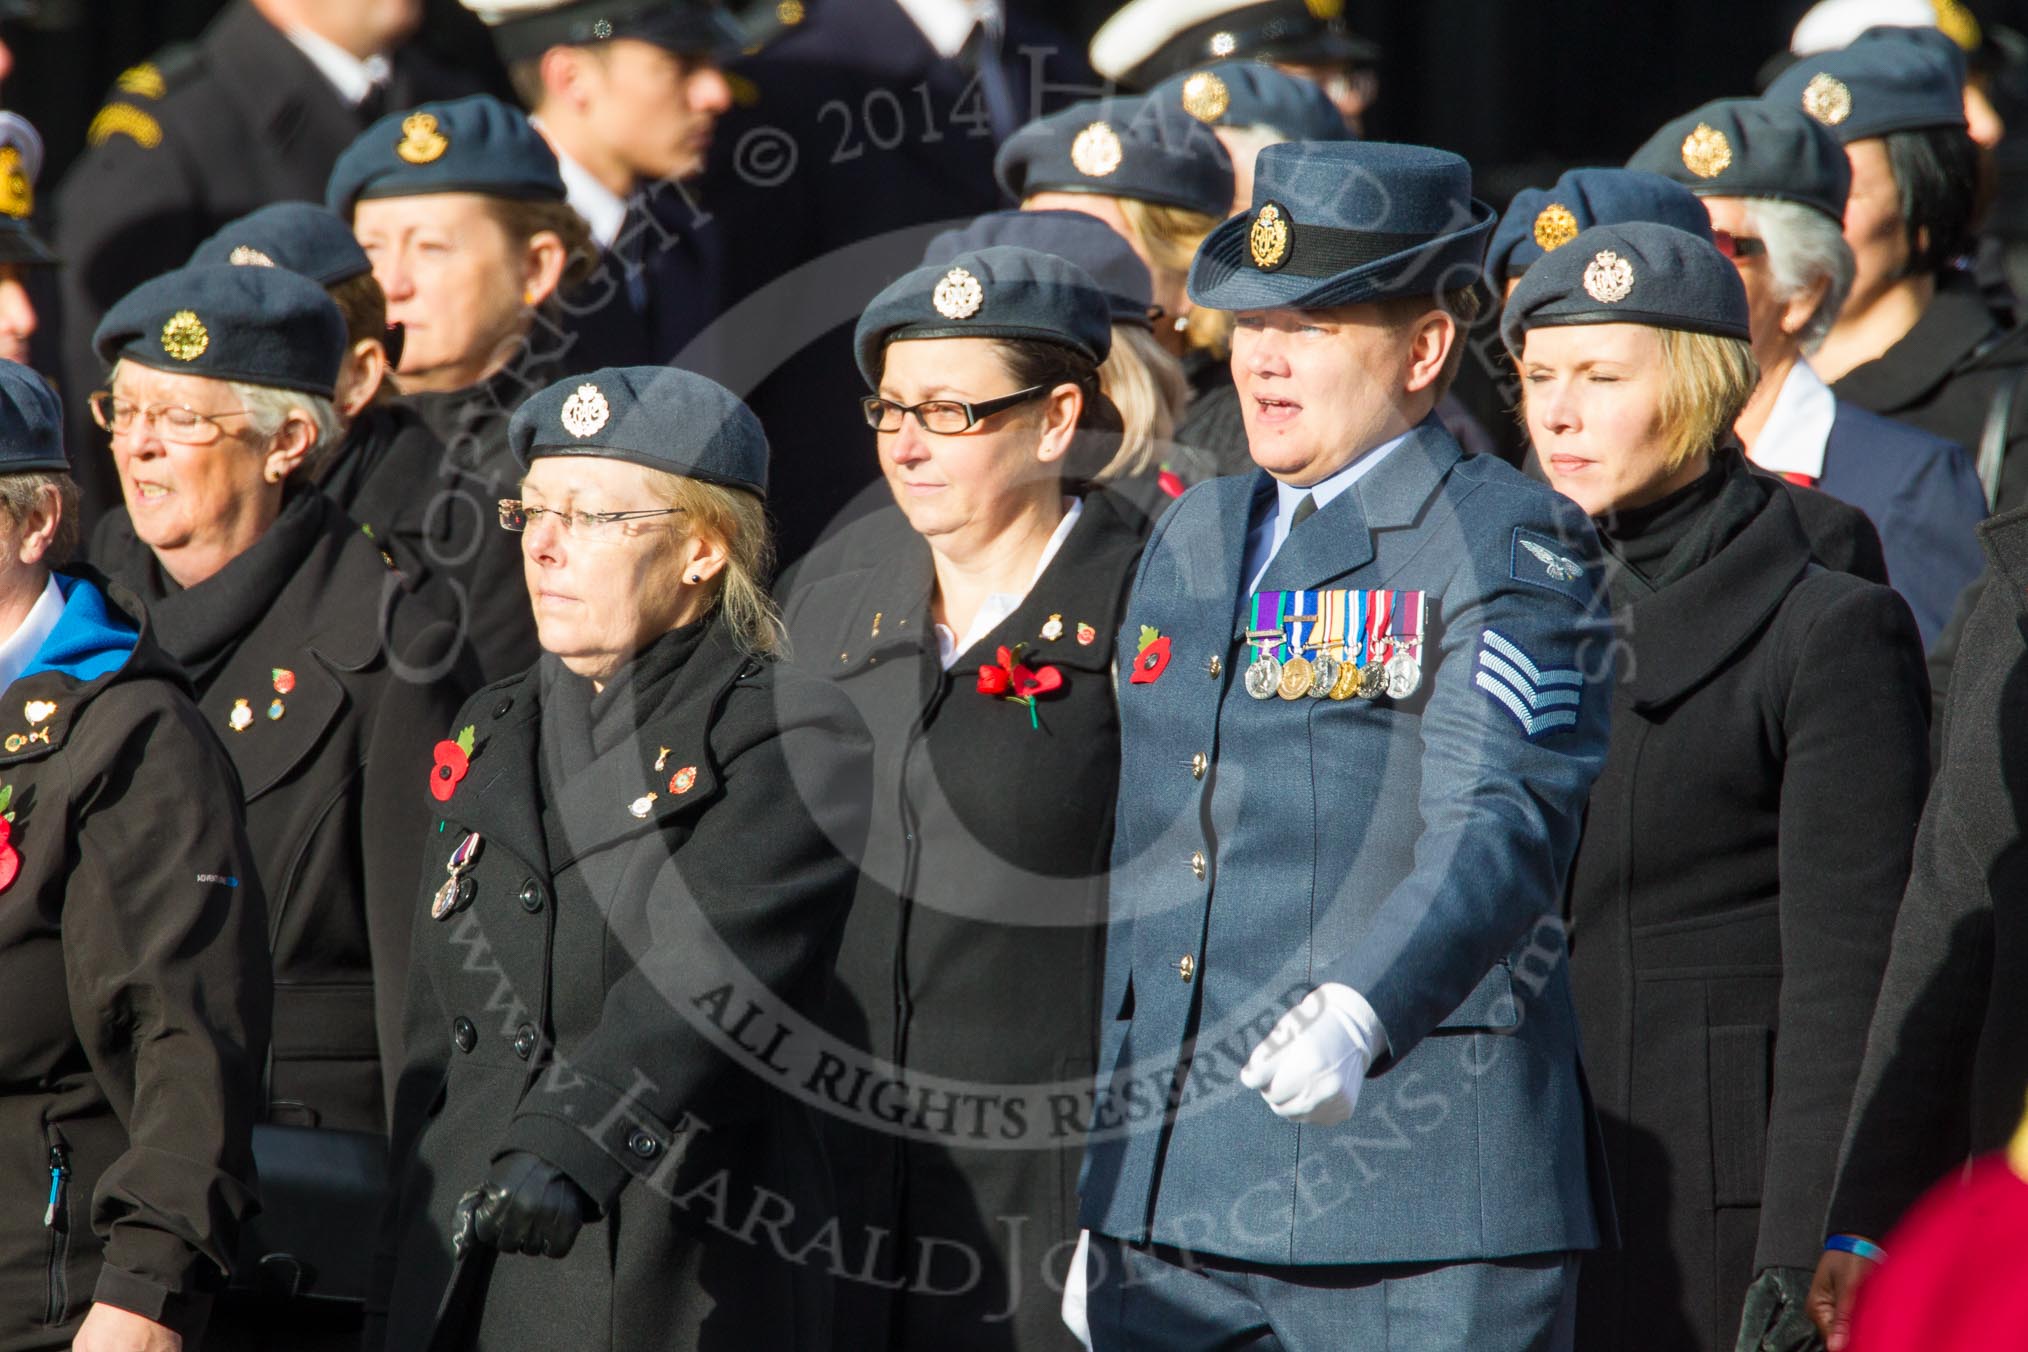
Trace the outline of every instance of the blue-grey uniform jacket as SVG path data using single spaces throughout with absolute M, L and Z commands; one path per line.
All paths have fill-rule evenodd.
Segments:
M 1589 789 L 1606 753 L 1614 642 L 1598 601 L 1599 551 L 1591 524 L 1576 507 L 1491 457 L 1469 457 L 1430 419 L 1348 490 L 1294 528 L 1260 580 L 1260 590 L 1417 590 L 1429 598 L 1420 688 L 1400 699 L 1253 698 L 1247 693 L 1243 561 L 1250 524 L 1274 508 L 1273 482 L 1264 473 L 1213 480 L 1186 493 L 1150 537 L 1125 615 L 1123 651 L 1166 639 L 1168 663 L 1152 681 L 1120 680 L 1121 770 L 1099 1066 L 1081 1194 L 1082 1224 L 1107 1235 L 1265 1264 L 1447 1262 L 1595 1247 L 1606 1188 L 1580 1065 L 1559 908 Z M 1369 1000 L 1387 1034 L 1350 1121 L 1330 1128 L 1283 1122 L 1236 1076 L 1286 1008 L 1323 982 L 1344 982 Z

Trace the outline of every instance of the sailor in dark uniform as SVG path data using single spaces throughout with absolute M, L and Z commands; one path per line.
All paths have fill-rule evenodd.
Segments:
M 585 219 L 600 259 L 594 275 L 560 299 L 575 338 L 568 361 L 575 367 L 667 362 L 716 314 L 719 276 L 704 233 L 692 227 L 691 182 L 701 173 L 712 142 L 713 125 L 731 104 L 732 91 L 718 61 L 746 46 L 747 34 L 714 0 L 466 0 L 486 21 L 518 96 L 556 155 L 570 205 Z
M 1264 63 L 1319 84 L 1336 107 L 1348 131 L 1361 133 L 1364 113 L 1378 95 L 1377 69 L 1381 53 L 1377 45 L 1352 30 L 1345 20 L 1343 0 L 1133 0 L 1114 13 L 1093 37 L 1090 50 L 1093 66 L 1104 76 L 1133 89 L 1147 89 L 1174 75 L 1211 62 L 1237 59 Z
M 546 384 L 574 341 L 557 295 L 588 275 L 594 257 L 583 220 L 568 206 L 555 155 L 522 113 L 486 95 L 391 114 L 363 133 L 337 161 L 325 194 L 327 206 L 352 225 L 387 299 L 389 320 L 403 325 L 403 354 L 395 378 L 404 401 L 447 448 L 427 487 L 411 494 L 408 516 L 390 526 L 397 535 L 420 537 L 424 566 L 452 589 L 482 675 L 493 679 L 527 666 L 537 652 L 517 548 L 495 524 L 499 499 L 511 496 L 517 475 L 506 445 L 506 421 L 527 395 Z
M 312 19 L 287 32 L 249 0 L 233 0 L 195 42 L 171 48 L 123 73 L 87 132 L 89 147 L 58 187 L 56 245 L 65 262 L 63 297 L 64 368 L 87 527 L 121 495 L 101 449 L 105 439 L 84 415 L 84 400 L 100 376 L 90 339 L 106 307 L 142 282 L 180 265 L 207 234 L 258 206 L 280 200 L 320 198 L 332 164 L 348 143 L 382 110 L 470 91 L 476 83 L 400 46 L 421 15 L 416 3 L 311 7 L 306 13 L 349 17 L 349 23 L 320 32 Z
M 1751 462 L 1791 482 L 1815 487 L 1865 511 L 1880 533 L 1891 582 L 1909 603 L 1927 645 L 1948 623 L 1960 595 L 1982 569 L 1974 528 L 1985 515 L 1985 499 L 1965 448 L 1842 400 L 1817 377 L 1806 356 L 1833 326 L 1852 282 L 1851 252 L 1842 234 L 1851 169 L 1844 151 L 1825 128 L 1800 110 L 1761 100 L 1727 100 L 1705 105 L 1663 126 L 1628 162 L 1675 179 L 1702 198 L 1718 238 L 1746 282 L 1760 382 L 1736 428 Z

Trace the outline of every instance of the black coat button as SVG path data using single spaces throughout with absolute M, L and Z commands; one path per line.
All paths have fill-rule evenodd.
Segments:
M 628 1148 L 637 1156 L 645 1160 L 654 1158 L 660 1152 L 661 1144 L 656 1137 L 644 1129 L 636 1128 L 631 1134 L 628 1140 Z
M 512 1043 L 513 1048 L 518 1057 L 524 1060 L 529 1059 L 537 1043 L 536 1031 L 532 1025 L 524 1023 L 517 1028 Z
M 469 1054 L 477 1044 L 477 1029 L 470 1019 L 460 1015 L 453 1021 L 453 1040 L 459 1051 Z
M 494 706 L 492 716 L 496 719 L 503 717 L 511 710 L 513 702 L 511 698 L 503 698 Z
M 544 894 L 541 885 L 533 878 L 526 879 L 518 895 L 519 900 L 524 910 L 532 914 L 540 911 L 544 903 Z

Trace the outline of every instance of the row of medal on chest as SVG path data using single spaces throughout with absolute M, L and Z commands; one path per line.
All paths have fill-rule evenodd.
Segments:
M 1419 591 L 1256 592 L 1246 608 L 1253 624 L 1244 635 L 1256 654 L 1245 672 L 1244 687 L 1254 699 L 1406 699 L 1416 693 L 1422 682 L 1420 654 L 1427 610 L 1427 594 Z M 1275 655 L 1282 647 L 1292 650 L 1286 659 Z

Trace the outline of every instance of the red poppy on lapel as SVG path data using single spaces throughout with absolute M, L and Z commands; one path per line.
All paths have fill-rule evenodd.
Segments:
M 434 748 L 434 763 L 430 774 L 429 787 L 433 798 L 439 802 L 447 802 L 469 771 L 470 760 L 475 748 L 475 726 L 466 726 L 455 738 L 439 741 Z

